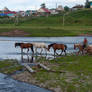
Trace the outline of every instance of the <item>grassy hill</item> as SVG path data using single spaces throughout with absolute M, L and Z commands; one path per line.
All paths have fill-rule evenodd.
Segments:
M 87 35 L 91 34 L 92 36 L 92 10 L 90 9 L 84 9 L 86 10 L 81 10 L 69 12 L 66 16 L 65 14 L 65 26 L 63 26 L 63 14 L 55 15 L 57 16 L 41 17 L 31 17 L 19 18 L 19 23 L 16 27 L 15 23 L 16 19 L 12 18 L 14 19 L 8 19 L 6 18 L 0 19 L 0 32 L 3 32 L 15 30 L 15 29 L 20 30 L 27 31 L 25 32 L 29 33 L 29 36 L 40 36 L 40 37 L 44 36 L 48 36 L 48 37 L 52 36 L 56 37 L 55 36 L 57 37 L 62 36 L 74 36 L 84 34 L 89 34 Z
M 70 25 L 68 26 L 75 25 L 76 26 L 77 25 L 82 26 L 80 25 L 84 26 L 82 25 L 86 26 L 84 25 L 89 26 L 91 26 L 92 24 L 92 9 L 84 9 L 86 10 L 81 10 L 70 12 L 65 16 L 65 24 L 66 26 Z M 63 20 L 63 14 L 61 14 L 59 15 L 46 17 L 32 18 L 25 19 L 24 17 L 24 21 L 22 21 L 20 25 L 26 24 L 26 25 L 30 24 L 31 25 L 38 25 L 51 26 L 55 25 L 56 26 L 62 26 Z

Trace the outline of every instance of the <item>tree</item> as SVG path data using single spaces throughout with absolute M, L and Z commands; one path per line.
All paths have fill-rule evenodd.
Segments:
M 41 8 L 46 8 L 46 7 L 45 3 L 43 3 L 39 6 L 41 6 Z
M 86 8 L 90 8 L 90 2 L 87 0 L 86 0 L 85 7 Z
M 64 9 L 65 11 L 69 11 L 69 7 L 67 6 L 65 6 Z

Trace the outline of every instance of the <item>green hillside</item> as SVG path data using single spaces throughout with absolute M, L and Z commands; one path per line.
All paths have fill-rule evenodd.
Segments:
M 70 26 L 71 25 L 80 25 L 78 26 L 83 25 L 85 26 L 86 24 L 87 26 L 90 25 L 88 26 L 92 25 L 92 9 L 84 9 L 86 10 L 81 10 L 69 12 L 66 16 L 65 14 L 65 25 L 69 26 L 68 25 Z M 49 25 L 47 26 L 51 25 L 49 26 L 53 25 L 57 26 L 61 26 L 63 22 L 63 14 L 59 14 L 61 15 L 53 16 L 46 17 L 32 18 L 27 19 L 23 20 L 26 22 L 22 22 L 21 25 L 25 24 L 36 25 L 46 25 L 44 26 Z
M 92 35 L 92 10 L 90 9 L 84 9 L 86 10 L 81 10 L 69 12 L 64 18 L 65 18 L 65 24 L 63 27 L 63 13 L 58 15 L 45 17 L 29 17 L 19 18 L 19 23 L 16 25 L 15 21 L 17 20 L 15 18 L 11 19 L 5 18 L 0 18 L 0 33 L 4 32 L 8 32 L 16 29 L 18 30 L 22 30 L 30 34 L 28 35 L 34 37 L 36 36 L 40 37 L 44 36 L 49 37 L 51 36 L 55 37 L 64 36 L 75 36 L 83 34 L 86 35 L 84 34 L 90 35 L 88 34 Z
M 90 25 L 88 26 L 92 25 L 92 9 L 85 9 L 83 10 L 79 10 L 70 12 L 66 15 L 65 16 L 65 25 L 85 25 L 83 26 L 88 25 Z M 52 15 L 48 17 L 36 17 L 32 16 L 34 17 L 29 17 L 19 18 L 19 25 L 35 25 L 33 26 L 37 25 L 35 26 L 39 25 L 43 25 L 45 26 L 49 25 L 47 26 L 51 25 L 49 26 L 53 25 L 57 26 L 61 26 L 63 22 L 63 13 L 58 15 L 52 16 Z M 0 18 L 0 24 L 4 25 L 5 24 L 15 24 L 16 18 Z

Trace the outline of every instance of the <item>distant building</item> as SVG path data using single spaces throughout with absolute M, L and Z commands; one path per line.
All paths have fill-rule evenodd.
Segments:
M 45 8 L 40 8 L 38 11 L 37 9 L 38 15 L 44 16 L 47 16 L 51 14 L 51 11 L 49 9 Z
M 14 17 L 16 16 L 17 12 L 13 11 L 11 11 L 6 7 L 3 8 L 5 9 L 0 10 L 0 16 L 3 16 Z
M 9 17 L 15 17 L 17 13 L 14 11 L 7 11 L 9 12 L 4 12 L 4 14 L 5 14 Z
M 72 10 L 79 10 L 84 8 L 84 6 L 82 5 L 77 5 L 73 7 L 72 6 Z
M 59 12 L 55 9 L 50 9 L 51 14 L 54 15 L 59 14 Z
M 62 5 L 60 5 L 55 9 L 59 12 L 60 12 L 64 11 L 64 7 L 63 9 Z
M 26 11 L 18 11 L 18 16 L 24 17 L 26 15 L 25 12 Z

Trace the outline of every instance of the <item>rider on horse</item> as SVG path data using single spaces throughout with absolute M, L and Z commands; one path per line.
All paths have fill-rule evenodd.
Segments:
M 84 38 L 83 45 L 83 49 L 84 49 L 88 46 L 88 42 L 87 38 Z

